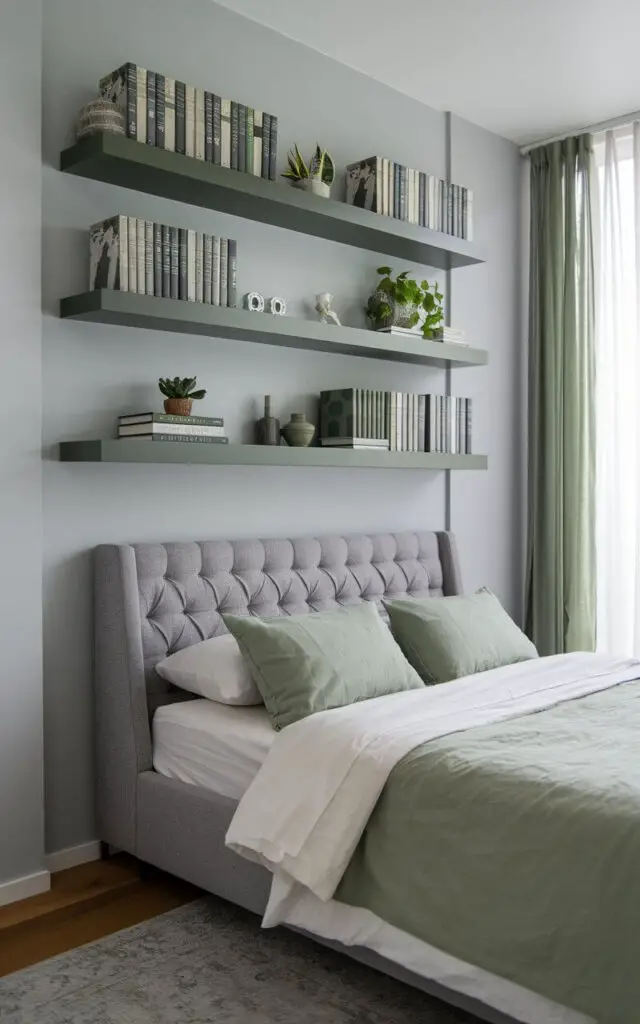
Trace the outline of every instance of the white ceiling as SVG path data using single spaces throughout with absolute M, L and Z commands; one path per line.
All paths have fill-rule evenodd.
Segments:
M 266 25 L 440 110 L 448 109 L 520 144 L 640 109 L 640 0 L 407 0 L 222 0 L 223 5 Z

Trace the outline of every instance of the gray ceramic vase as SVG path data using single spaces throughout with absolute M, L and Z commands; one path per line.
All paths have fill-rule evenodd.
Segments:
M 315 426 L 307 422 L 305 413 L 292 413 L 290 421 L 282 427 L 281 434 L 288 445 L 294 447 L 306 447 L 310 445 L 315 433 Z

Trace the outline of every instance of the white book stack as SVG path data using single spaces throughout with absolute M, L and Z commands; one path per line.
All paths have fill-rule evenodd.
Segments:
M 443 326 L 435 331 L 431 340 L 444 343 L 466 345 L 466 335 L 464 330 L 450 327 L 451 326 Z

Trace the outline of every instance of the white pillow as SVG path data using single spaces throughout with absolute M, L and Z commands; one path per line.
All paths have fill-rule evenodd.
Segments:
M 183 689 L 220 703 L 231 705 L 256 705 L 264 702 L 244 660 L 236 640 L 230 633 L 186 647 L 156 664 L 156 670 L 160 676 Z

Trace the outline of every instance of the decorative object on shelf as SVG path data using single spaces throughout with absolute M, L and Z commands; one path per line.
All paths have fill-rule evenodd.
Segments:
M 289 446 L 294 447 L 308 447 L 313 439 L 315 431 L 315 426 L 307 422 L 305 413 L 292 413 L 290 421 L 281 428 L 281 435 Z
M 332 324 L 337 326 L 341 326 L 338 316 L 331 307 L 333 300 L 333 294 L 326 292 L 320 293 L 316 296 L 315 310 L 319 313 L 319 319 L 323 322 Z
M 335 166 L 333 160 L 328 151 L 323 149 L 317 144 L 315 152 L 307 166 L 296 143 L 288 155 L 288 169 L 281 175 L 290 180 L 294 187 L 305 190 L 322 197 L 329 198 L 331 186 L 335 177 Z
M 77 141 L 92 135 L 105 132 L 117 135 L 125 135 L 125 116 L 117 104 L 107 99 L 96 99 L 83 106 L 76 119 L 76 137 Z
M 224 239 L 190 229 L 180 229 L 138 218 L 118 215 L 91 226 L 89 236 L 89 272 L 91 289 L 109 288 L 144 295 L 182 300 L 218 306 L 236 307 L 237 243 L 234 239 Z
M 271 402 L 271 395 L 265 395 L 264 400 L 264 416 L 257 421 L 256 426 L 256 439 L 258 444 L 263 445 L 280 445 L 280 424 L 278 419 L 272 415 Z
M 280 297 L 272 297 L 269 301 L 269 312 L 274 315 L 278 315 L 285 316 L 287 307 L 285 299 Z
M 221 97 L 201 88 L 197 88 L 165 75 L 128 62 L 98 82 L 100 95 L 120 107 L 127 137 L 147 145 L 183 154 L 190 157 L 275 181 L 277 160 L 278 119 L 272 115 Z
M 245 309 L 255 312 L 264 312 L 265 308 L 265 301 L 263 296 L 259 293 L 254 291 L 254 292 L 245 293 L 243 302 Z
M 465 187 L 451 183 L 430 174 L 412 169 L 385 158 L 372 156 L 346 167 L 346 203 L 351 205 L 420 226 L 468 240 L 473 239 L 473 192 Z
M 431 338 L 435 330 L 442 325 L 444 318 L 442 303 L 443 296 L 436 283 L 431 286 L 425 279 L 419 284 L 409 276 L 410 271 L 404 271 L 398 274 L 395 281 L 392 277 L 392 267 L 379 267 L 377 272 L 382 278 L 368 301 L 365 311 L 374 330 L 388 329 L 392 326 L 410 329 L 419 327 L 425 340 Z
M 166 414 L 181 416 L 191 416 L 193 400 L 202 400 L 206 394 L 206 390 L 196 388 L 197 381 L 196 377 L 184 378 L 174 377 L 176 378 L 159 378 L 158 385 L 161 392 L 165 397 L 164 406 Z

